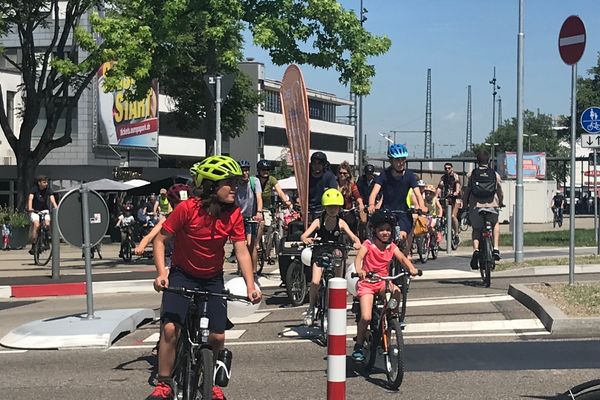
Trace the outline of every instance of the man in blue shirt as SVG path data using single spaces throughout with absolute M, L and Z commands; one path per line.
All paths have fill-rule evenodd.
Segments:
M 330 171 L 327 157 L 323 152 L 317 151 L 311 155 L 310 164 L 309 189 L 309 205 L 308 209 L 309 213 L 309 224 L 323 212 L 323 207 L 321 204 L 321 199 L 324 192 L 331 188 L 338 189 L 338 183 L 335 174 Z
M 412 226 L 413 222 L 412 215 L 408 214 L 408 206 L 406 201 L 409 190 L 412 188 L 415 194 L 417 202 L 416 206 L 424 212 L 428 212 L 423 200 L 422 194 L 418 188 L 418 181 L 413 171 L 406 169 L 406 159 L 408 156 L 408 151 L 405 145 L 401 144 L 393 144 L 388 149 L 388 157 L 390 161 L 390 167 L 388 168 L 375 178 L 375 183 L 369 197 L 368 208 L 371 215 L 375 210 L 376 200 L 379 193 L 383 195 L 383 202 L 381 208 L 396 211 L 406 211 L 398 214 L 398 225 L 400 229 L 400 240 L 406 240 L 408 235 L 412 230 Z

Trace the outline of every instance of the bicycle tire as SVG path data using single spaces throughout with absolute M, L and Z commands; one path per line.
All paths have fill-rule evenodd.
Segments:
M 425 248 L 425 235 L 421 235 L 416 237 L 415 240 L 417 248 L 417 252 L 419 256 L 420 261 L 424 264 L 427 263 L 428 259 L 428 252 Z
M 397 319 L 390 317 L 385 317 L 389 319 L 386 331 L 388 347 L 385 359 L 385 366 L 387 379 L 389 388 L 396 391 L 402 383 L 404 374 L 404 348 L 403 335 L 400 323 Z
M 405 320 L 407 304 L 408 292 L 408 277 L 404 274 L 401 279 L 401 285 L 400 289 L 401 291 L 401 301 L 399 319 L 400 322 L 404 322 Z
M 184 374 L 184 385 L 183 400 L 197 400 L 197 394 L 199 378 L 198 374 L 195 370 L 195 367 L 190 353 L 189 348 L 185 355 Z
M 173 381 L 173 386 L 174 398 L 178 399 L 183 397 L 183 391 L 185 384 L 185 369 L 186 361 L 185 359 L 187 350 L 185 345 L 187 337 L 184 340 L 184 333 L 182 333 L 179 338 L 176 349 L 176 357 L 174 366 L 173 371 L 171 377 Z M 182 392 L 181 396 L 178 395 Z
M 199 398 L 208 400 L 212 399 L 212 390 L 214 382 L 214 354 L 211 348 L 200 348 L 199 355 L 199 370 L 197 375 L 199 380 L 198 388 L 200 392 L 201 397 Z
M 124 260 L 124 261 L 128 262 L 132 260 L 132 244 L 130 240 L 126 240 L 122 245 L 122 256 Z
M 451 249 L 456 251 L 460 243 L 460 239 L 458 234 L 454 234 L 453 232 L 451 244 Z
M 593 380 L 576 386 L 565 392 L 562 398 L 568 399 L 587 400 L 596 400 L 600 398 L 600 380 Z
M 328 304 L 328 292 L 327 287 L 321 284 L 320 293 L 320 325 L 322 340 L 323 345 L 327 346 L 328 314 L 327 316 Z
M 103 258 L 101 252 L 101 247 L 102 247 L 101 243 L 97 243 L 99 244 L 96 247 L 96 252 L 98 256 L 98 259 L 102 260 Z
M 48 241 L 45 231 L 40 231 L 38 236 L 36 240 L 34 251 L 34 262 L 36 265 L 43 266 L 47 265 L 50 259 L 52 254 L 52 250 L 51 246 Z M 48 250 L 45 250 L 46 245 L 48 246 Z M 44 255 L 42 254 L 46 251 L 48 252 Z
M 370 329 L 366 331 L 365 340 L 363 346 L 363 352 L 365 357 L 364 361 L 365 373 L 368 375 L 373 368 L 375 364 L 377 356 L 377 350 L 381 339 L 380 338 L 378 324 L 379 326 L 379 313 L 378 309 L 374 305 L 372 315 L 372 319 L 370 325 Z
M 266 257 L 264 248 L 263 244 L 262 240 L 257 251 L 257 274 L 261 274 L 264 268 L 265 260 Z
M 435 260 L 437 259 L 439 251 L 439 245 L 437 241 L 437 233 L 435 232 L 431 234 L 430 243 L 430 251 L 432 259 Z
M 492 247 L 490 237 L 483 238 L 483 251 L 480 251 L 480 260 L 479 267 L 482 280 L 485 287 L 488 288 L 491 286 L 491 263 L 493 262 Z
M 303 304 L 307 293 L 307 289 L 306 276 L 304 272 L 304 267 L 298 259 L 294 259 L 288 267 L 286 274 L 286 291 L 289 299 L 293 306 L 299 306 Z

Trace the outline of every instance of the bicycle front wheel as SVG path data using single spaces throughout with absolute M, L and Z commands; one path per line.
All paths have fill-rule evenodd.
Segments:
M 212 399 L 212 392 L 214 376 L 214 354 L 211 348 L 201 348 L 199 354 L 199 368 L 197 376 L 199 380 L 199 390 L 202 397 L 199 398 L 208 400 Z
M 288 267 L 286 275 L 286 292 L 293 306 L 298 306 L 302 305 L 307 293 L 307 283 L 303 264 L 298 260 L 294 260 Z
M 36 265 L 43 266 L 47 265 L 51 257 L 52 253 L 52 249 L 48 239 L 42 231 L 37 237 L 35 246 L 34 251 L 34 261 Z
M 400 386 L 403 380 L 404 372 L 404 350 L 403 335 L 399 321 L 394 318 L 388 317 L 388 326 L 385 333 L 387 337 L 387 346 L 388 346 L 385 358 L 385 366 L 388 385 L 392 390 L 397 390 Z
M 325 346 L 327 345 L 328 319 L 328 314 L 327 316 L 328 308 L 328 291 L 326 286 L 322 285 L 320 290 L 321 294 L 320 299 L 320 326 L 321 330 L 322 342 Z
M 415 239 L 417 247 L 417 250 L 421 263 L 427 263 L 428 259 L 428 252 L 426 248 L 425 237 L 425 235 L 420 235 L 422 236 L 417 236 Z
M 125 262 L 126 261 L 131 261 L 132 259 L 132 244 L 130 240 L 126 240 L 122 245 L 122 256 Z

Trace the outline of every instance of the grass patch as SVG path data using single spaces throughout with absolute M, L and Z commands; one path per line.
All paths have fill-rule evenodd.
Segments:
M 569 230 L 555 230 L 553 231 L 531 232 L 524 232 L 524 246 L 537 247 L 569 247 Z M 593 229 L 575 229 L 575 247 L 588 247 L 595 246 L 595 237 Z M 513 238 L 512 234 L 500 234 L 500 247 L 512 247 Z M 472 240 L 467 240 L 462 242 L 461 241 L 461 246 L 471 246 Z
M 534 285 L 530 287 L 554 302 L 565 314 L 575 317 L 600 317 L 600 282 L 583 282 L 571 286 L 565 283 L 554 283 L 550 284 L 546 283 Z
M 521 263 L 511 262 L 502 262 L 496 265 L 496 271 L 501 271 L 519 268 L 541 266 L 568 265 L 569 260 L 568 257 L 557 257 L 553 258 L 539 258 L 529 259 Z M 586 256 L 575 256 L 575 264 L 577 265 L 600 264 L 600 256 L 592 255 Z

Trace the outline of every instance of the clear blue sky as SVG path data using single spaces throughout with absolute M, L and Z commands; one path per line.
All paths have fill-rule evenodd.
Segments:
M 370 151 L 378 151 L 380 137 L 377 133 L 392 130 L 423 130 L 425 121 L 426 75 L 428 67 L 432 69 L 432 127 L 436 156 L 451 155 L 465 149 L 467 86 L 472 85 L 472 111 L 473 143 L 482 142 L 492 129 L 492 87 L 489 83 L 495 66 L 504 119 L 515 117 L 516 111 L 516 96 L 518 0 L 422 0 L 418 1 L 396 0 L 363 0 L 368 12 L 365 27 L 373 33 L 387 35 L 393 43 L 388 54 L 370 60 L 377 68 L 371 94 L 364 98 L 364 132 L 368 137 Z M 596 64 L 600 45 L 600 2 L 596 0 L 525 0 L 525 78 L 524 101 L 526 109 L 554 115 L 570 113 L 570 84 L 571 68 L 563 63 L 558 52 L 558 34 L 563 21 L 570 15 L 578 15 L 586 25 L 587 41 L 584 55 L 578 64 L 578 75 L 587 75 L 587 70 Z M 301 66 L 308 87 L 324 90 L 348 98 L 348 89 L 339 83 L 335 71 L 314 69 L 307 66 Z M 247 36 L 245 55 L 265 63 L 267 78 L 281 80 L 285 68 L 271 65 L 267 52 L 252 45 L 251 38 Z M 419 157 L 423 155 L 423 134 L 407 133 L 397 135 L 397 141 L 407 143 Z M 342 0 L 344 7 L 358 11 L 360 0 Z

